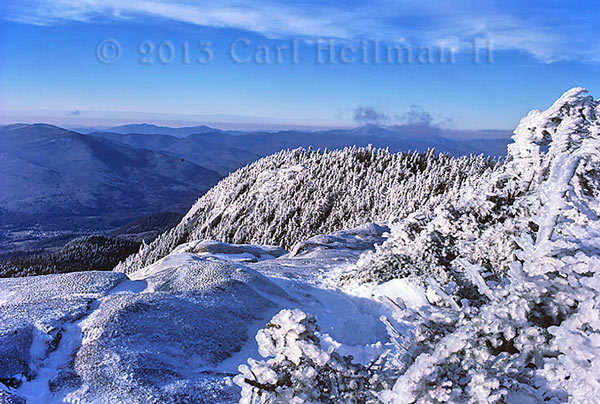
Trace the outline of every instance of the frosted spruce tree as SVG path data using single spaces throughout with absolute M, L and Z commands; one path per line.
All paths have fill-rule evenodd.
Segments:
M 382 361 L 376 361 L 368 367 L 352 362 L 352 357 L 342 357 L 331 349 L 326 349 L 321 344 L 319 330 L 314 317 L 296 309 L 297 310 L 283 310 L 268 323 L 265 329 L 259 331 L 256 337 L 260 355 L 267 359 L 259 361 L 250 358 L 247 365 L 240 365 L 240 374 L 233 381 L 242 388 L 240 404 L 299 404 L 303 403 L 352 404 L 373 404 L 380 403 L 376 391 L 391 385 L 391 380 L 380 372 Z
M 379 397 L 386 403 L 557 403 L 561 402 L 596 403 L 600 401 L 600 292 L 600 225 L 599 221 L 600 139 L 599 103 L 577 88 L 566 93 L 548 110 L 531 112 L 516 129 L 506 164 L 457 202 L 441 208 L 425 222 L 417 238 L 432 239 L 428 232 L 442 229 L 449 211 L 454 214 L 450 231 L 442 231 L 439 240 L 451 240 L 448 244 L 435 244 L 434 257 L 452 257 L 435 269 L 441 272 L 447 271 L 441 277 L 422 281 L 437 292 L 439 300 L 422 311 L 398 310 L 396 320 L 412 328 L 411 336 L 396 336 L 398 362 L 406 364 L 393 388 L 380 393 Z M 398 225 L 399 233 L 378 254 L 385 259 L 408 250 L 403 245 L 406 225 Z M 485 250 L 486 234 L 491 234 L 503 244 L 515 248 Z M 454 284 L 472 291 L 456 294 Z M 446 246 L 453 252 L 449 255 L 442 252 Z M 420 266 L 419 270 L 424 276 L 428 269 Z M 371 255 L 368 260 L 374 263 L 378 259 Z M 416 265 L 407 257 L 408 267 Z M 501 205 L 489 203 L 501 200 Z M 387 247 L 394 252 L 382 252 Z

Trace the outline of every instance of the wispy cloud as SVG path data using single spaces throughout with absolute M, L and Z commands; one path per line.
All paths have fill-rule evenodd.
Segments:
M 309 38 L 328 37 L 345 39 L 368 38 L 390 41 L 406 40 L 417 46 L 440 44 L 453 47 L 457 50 L 470 50 L 473 38 L 489 39 L 496 50 L 517 50 L 529 53 L 544 62 L 571 60 L 600 62 L 600 54 L 588 44 L 600 41 L 600 31 L 597 27 L 597 17 L 600 12 L 600 4 L 578 1 L 560 2 L 508 0 L 484 0 L 476 2 L 464 0 L 442 0 L 434 2 L 412 2 L 392 0 L 376 0 L 368 2 L 346 1 L 327 2 L 311 0 L 296 3 L 284 0 L 233 0 L 213 1 L 197 0 L 9 0 L 0 7 L 1 18 L 34 24 L 52 24 L 58 21 L 93 21 L 99 19 L 123 19 L 150 16 L 205 26 L 237 28 L 254 32 L 270 37 L 292 36 Z
M 353 114 L 353 118 L 355 122 L 360 124 L 375 123 L 379 124 L 384 123 L 390 120 L 389 116 L 383 112 L 378 110 L 373 107 L 361 106 L 354 109 Z
M 398 117 L 399 123 L 403 125 L 418 126 L 431 126 L 433 121 L 433 116 L 422 107 L 418 105 L 411 105 L 409 111 Z
M 352 118 L 354 122 L 361 125 L 368 124 L 374 124 L 398 128 L 403 127 L 414 128 L 429 128 L 446 129 L 450 127 L 452 122 L 449 118 L 445 117 L 440 114 L 433 114 L 417 104 L 411 104 L 407 110 L 395 113 L 387 108 L 368 106 L 358 106 L 352 110 Z

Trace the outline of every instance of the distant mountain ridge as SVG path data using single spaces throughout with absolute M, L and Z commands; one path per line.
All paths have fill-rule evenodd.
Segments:
M 194 200 L 220 180 L 222 175 L 198 165 L 159 151 L 136 148 L 106 139 L 84 135 L 57 127 L 43 124 L 27 125 L 6 125 L 0 128 L 0 211 L 3 224 L 27 225 L 33 223 L 53 223 L 53 226 L 99 228 L 121 224 L 146 214 L 161 211 L 165 208 L 185 210 Z
M 142 124 L 131 124 L 116 126 L 101 131 L 124 134 L 152 134 L 169 135 L 179 137 L 185 137 L 193 134 L 214 132 L 225 133 L 239 133 L 236 131 L 225 131 L 204 125 L 188 127 L 172 127 L 160 126 L 152 124 L 140 123 Z
M 323 131 L 306 131 L 290 130 L 274 132 L 264 132 L 231 133 L 205 127 L 196 127 L 207 130 L 184 136 L 168 134 L 166 129 L 193 131 L 193 128 L 175 128 L 157 127 L 153 125 L 127 125 L 123 133 L 107 130 L 89 133 L 90 136 L 105 138 L 134 147 L 165 152 L 193 162 L 225 175 L 262 157 L 287 149 L 304 148 L 339 149 L 352 146 L 365 147 L 370 144 L 378 148 L 389 148 L 391 152 L 408 151 L 416 151 L 425 152 L 433 147 L 438 152 L 447 153 L 456 156 L 478 154 L 495 157 L 503 156 L 510 139 L 510 131 L 464 131 L 407 125 L 403 126 L 389 126 L 367 125 L 353 129 L 339 129 Z M 159 128 L 151 135 L 152 128 Z
M 263 154 L 249 148 L 247 142 L 239 147 L 234 146 L 239 137 L 220 132 L 216 133 L 212 132 L 208 133 L 191 135 L 184 137 L 177 137 L 172 135 L 156 134 L 151 135 L 129 134 L 122 134 L 110 132 L 94 132 L 87 135 L 89 136 L 109 140 L 130 147 L 157 151 L 169 154 L 177 158 L 192 162 L 217 172 L 224 176 L 238 168 L 260 158 Z

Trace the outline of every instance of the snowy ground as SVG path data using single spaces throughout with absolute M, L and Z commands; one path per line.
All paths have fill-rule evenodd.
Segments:
M 127 277 L 121 273 L 94 272 L 0 280 L 0 390 L 7 390 L 13 396 L 0 395 L 0 403 L 18 403 L 21 396 L 29 403 L 136 403 L 140 402 L 175 403 L 229 403 L 238 401 L 239 392 L 230 379 L 249 357 L 259 358 L 255 336 L 271 317 L 284 308 L 297 308 L 317 316 L 322 332 L 335 340 L 339 354 L 353 354 L 357 361 L 366 363 L 382 351 L 387 337 L 385 328 L 379 318 L 389 310 L 371 291 L 343 291 L 337 288 L 339 277 L 346 273 L 361 253 L 382 241 L 387 228 L 376 224 L 369 224 L 355 229 L 312 238 L 297 245 L 287 254 L 279 248 L 244 245 L 235 246 L 209 241 L 179 246 L 171 255 Z

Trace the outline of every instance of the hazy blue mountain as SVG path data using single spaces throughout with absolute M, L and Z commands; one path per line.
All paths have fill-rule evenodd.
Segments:
M 113 127 L 105 130 L 107 132 L 126 134 L 134 133 L 137 134 L 153 134 L 170 135 L 180 137 L 182 137 L 197 133 L 218 132 L 223 132 L 223 131 L 204 125 L 189 127 L 185 127 L 175 128 L 142 123 L 143 124 L 130 124 Z
M 40 124 L 32 125 L 7 125 L 0 129 L 0 210 L 2 225 L 42 223 L 52 224 L 63 229 L 85 226 L 96 229 L 123 223 L 146 214 L 167 210 L 184 210 L 197 198 L 222 178 L 218 173 L 188 161 L 154 150 L 139 149 L 106 139 L 84 135 L 49 125 Z
M 367 125 L 354 129 L 347 129 L 312 132 L 293 130 L 274 132 L 251 132 L 239 135 L 216 131 L 197 133 L 184 137 L 156 134 L 142 136 L 133 133 L 123 134 L 108 131 L 90 133 L 90 135 L 122 143 L 134 147 L 165 152 L 211 169 L 225 175 L 264 156 L 286 149 L 304 147 L 336 149 L 351 146 L 366 146 L 371 143 L 374 147 L 389 148 L 391 152 L 407 151 L 426 151 L 432 147 L 439 152 L 448 153 L 455 156 L 474 154 L 483 154 L 491 156 L 503 156 L 510 140 L 508 131 L 469 131 L 447 130 L 433 127 L 411 126 L 396 126 L 384 127 L 373 125 Z
M 105 139 L 135 148 L 154 150 L 170 154 L 177 158 L 194 163 L 215 171 L 224 176 L 242 166 L 250 163 L 265 155 L 261 152 L 251 151 L 246 148 L 247 141 L 241 141 L 240 136 L 234 136 L 223 133 L 197 134 L 181 138 L 170 135 L 159 135 L 122 134 L 110 132 L 95 132 L 88 135 L 98 138 Z
M 466 130 L 450 129 L 420 125 L 400 125 L 388 126 L 366 125 L 349 131 L 357 136 L 381 138 L 389 141 L 391 145 L 413 144 L 418 148 L 428 145 L 435 148 L 439 151 L 457 155 L 464 154 L 485 154 L 491 156 L 504 156 L 506 152 L 506 147 L 511 141 L 512 130 Z

